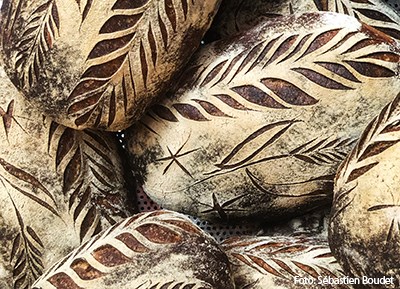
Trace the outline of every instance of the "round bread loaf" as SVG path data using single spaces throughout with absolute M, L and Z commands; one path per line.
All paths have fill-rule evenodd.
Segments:
M 129 215 L 130 211 L 119 157 L 117 153 L 117 145 L 114 138 L 107 134 L 90 131 L 75 131 L 57 124 L 44 117 L 27 103 L 14 86 L 0 67 L 0 190 L 0 289 L 20 289 L 31 288 L 32 282 L 44 272 L 49 266 L 96 233 Z
M 185 63 L 198 46 L 218 7 L 219 0 L 198 1 L 180 0 L 137 0 L 133 1 L 121 0 L 84 1 L 72 0 L 37 0 L 17 1 L 5 0 L 2 10 L 3 22 L 1 29 L 3 48 L 7 61 L 7 70 L 14 83 L 37 108 L 61 124 L 77 129 L 96 128 L 115 131 L 125 128 L 140 117 L 145 108 L 168 87 L 170 81 Z
M 207 35 L 206 39 L 210 41 L 231 36 L 241 31 L 245 31 L 256 24 L 271 18 L 279 16 L 297 13 L 324 11 L 336 12 L 352 16 L 377 29 L 393 37 L 400 41 L 400 16 L 396 11 L 381 0 L 299 0 L 295 1 L 289 0 L 254 0 L 250 1 L 242 0 L 226 0 L 221 2 L 221 7 L 214 20 Z
M 229 41 L 222 41 L 206 46 L 196 54 L 178 85 L 179 89 L 167 99 L 155 106 L 135 125 L 128 130 L 127 137 L 132 166 L 146 193 L 164 208 L 184 212 L 204 218 L 241 219 L 250 217 L 270 221 L 302 213 L 330 202 L 333 188 L 333 179 L 337 168 L 367 123 L 396 94 L 392 91 L 400 85 L 399 47 L 394 40 L 351 17 L 335 13 L 316 13 L 283 17 L 261 25 Z
M 106 289 L 110 288 L 129 289 L 231 289 L 235 288 L 230 272 L 228 260 L 226 255 L 211 237 L 203 232 L 188 219 L 178 213 L 166 211 L 156 211 L 148 213 L 142 213 L 121 222 L 98 235 L 57 263 L 34 283 L 33 289 Z
M 400 184 L 400 93 L 391 103 L 384 107 L 382 111 L 366 128 L 355 147 L 343 163 L 338 171 L 335 182 L 335 190 L 329 230 L 329 240 L 332 251 L 345 270 L 347 274 L 360 278 L 374 278 L 380 282 L 378 278 L 394 278 L 385 285 L 373 283 L 367 283 L 357 288 L 399 288 L 400 284 L 400 218 L 400 200 L 399 196 Z
M 221 245 L 227 254 L 232 265 L 233 272 L 236 288 L 257 289 L 264 289 L 268 288 L 279 289 L 348 289 L 353 288 L 350 284 L 346 284 L 346 278 L 341 271 L 341 268 L 331 253 L 327 242 L 323 240 L 309 237 L 284 237 L 236 237 L 225 240 Z

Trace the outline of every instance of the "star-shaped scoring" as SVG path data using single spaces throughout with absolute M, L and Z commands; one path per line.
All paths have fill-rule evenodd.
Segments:
M 170 161 L 166 167 L 163 172 L 163 175 L 167 172 L 172 165 L 174 163 L 175 163 L 188 175 L 192 178 L 194 178 L 193 177 L 189 171 L 180 163 L 178 159 L 189 154 L 199 150 L 199 148 L 194 149 L 181 153 L 181 152 L 183 148 L 186 144 L 188 142 L 189 138 L 188 138 L 178 150 L 174 153 L 173 154 L 171 150 L 167 145 L 167 149 L 170 155 L 169 156 L 158 159 L 155 161 L 165 161 L 170 160 Z

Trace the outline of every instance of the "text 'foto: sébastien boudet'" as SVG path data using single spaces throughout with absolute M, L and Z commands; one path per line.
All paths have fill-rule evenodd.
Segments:
M 294 283 L 304 285 L 310 284 L 309 285 L 313 284 L 326 285 L 339 285 L 343 284 L 348 285 L 353 285 L 357 284 L 370 285 L 376 284 L 377 285 L 390 285 L 394 283 L 394 277 L 387 277 L 375 278 L 364 276 L 362 278 L 352 277 L 347 277 L 333 278 L 329 276 L 320 276 L 317 278 L 309 277 L 311 278 L 306 278 L 295 276 L 294 279 Z

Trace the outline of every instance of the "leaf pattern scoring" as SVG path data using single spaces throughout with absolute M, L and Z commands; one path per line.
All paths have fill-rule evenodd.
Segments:
M 101 230 L 100 215 L 110 224 L 117 223 L 112 216 L 126 217 L 126 213 L 123 209 L 123 197 L 115 194 L 117 186 L 122 186 L 123 181 L 119 177 L 118 172 L 111 169 L 116 168 L 113 158 L 113 149 L 111 146 L 110 137 L 105 134 L 91 131 L 77 131 L 62 126 L 52 122 L 50 128 L 49 139 L 48 143 L 50 152 L 55 154 L 55 165 L 56 169 L 63 177 L 63 192 L 67 203 L 74 221 L 79 230 L 81 241 L 97 233 Z
M 375 157 L 386 150 L 400 142 L 400 135 L 397 133 L 400 129 L 400 116 L 399 112 L 400 106 L 400 93 L 394 100 L 383 108 L 379 115 L 370 122 L 359 139 L 355 147 L 341 165 L 338 170 L 335 182 L 337 191 L 334 196 L 334 202 L 337 207 L 332 219 L 336 218 L 342 212 L 353 202 L 354 197 L 353 191 L 357 185 L 357 179 L 365 174 L 379 164 Z
M 181 79 L 180 87 L 191 87 L 188 93 L 200 91 L 204 98 L 183 99 L 176 96 L 152 108 L 151 114 L 165 121 L 177 122 L 180 118 L 196 121 L 206 121 L 222 117 L 232 117 L 232 112 L 236 111 L 271 109 L 291 109 L 316 105 L 319 101 L 313 92 L 322 89 L 332 92 L 337 91 L 355 90 L 370 78 L 390 78 L 396 76 L 398 72 L 392 64 L 400 62 L 400 53 L 381 43 L 393 43 L 387 37 L 364 25 L 359 29 L 339 27 L 303 33 L 287 32 L 276 35 L 271 35 L 260 41 L 252 43 L 250 47 L 238 49 L 235 53 L 219 55 L 216 61 L 202 59 L 201 54 L 187 69 L 188 74 L 196 76 Z M 274 77 L 277 71 L 285 71 L 285 76 Z M 310 85 L 316 85 L 315 90 L 309 89 Z
M 20 72 L 21 75 L 19 79 L 22 87 L 30 87 L 37 82 L 40 76 L 40 70 L 45 57 L 46 52 L 53 48 L 54 42 L 58 35 L 60 27 L 59 15 L 56 0 L 50 0 L 35 9 L 30 15 L 16 46 L 18 52 L 15 57 L 15 70 Z M 20 4 L 22 1 L 18 1 Z M 18 8 L 16 13 L 18 14 Z
M 303 278 L 305 277 L 309 278 L 328 277 L 337 278 L 343 275 L 326 242 L 321 240 L 302 237 L 298 238 L 290 237 L 235 237 L 225 240 L 222 244 L 233 264 L 238 268 L 234 274 L 235 278 L 240 283 L 247 279 L 257 278 L 258 282 L 262 284 L 262 279 L 279 279 L 283 282 L 291 282 L 295 276 Z M 248 270 L 240 271 L 241 266 L 252 268 L 258 273 L 251 277 Z M 242 272 L 247 272 L 245 276 L 241 276 Z M 338 288 L 350 288 L 346 285 Z M 247 284 L 239 284 L 243 286 Z
M 176 213 L 165 211 L 153 211 L 155 212 L 143 213 L 136 215 L 116 224 L 86 243 L 56 264 L 37 280 L 33 287 L 35 289 L 41 288 L 44 284 L 49 283 L 58 288 L 64 288 L 62 284 L 68 284 L 69 288 L 82 288 L 83 284 L 87 286 L 99 278 L 105 278 L 120 266 L 128 263 L 145 254 L 152 254 L 156 250 L 184 242 L 187 237 L 202 234 L 200 229 L 193 224 L 187 219 Z M 205 283 L 199 281 L 195 283 L 184 281 L 171 281 L 165 282 L 153 282 L 151 281 L 143 283 L 137 287 L 141 289 L 172 288 L 212 288 Z M 70 269 L 77 274 L 70 274 Z

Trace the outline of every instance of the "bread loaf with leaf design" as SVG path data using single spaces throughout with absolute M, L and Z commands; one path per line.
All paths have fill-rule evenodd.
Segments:
M 388 1 L 374 0 L 315 0 L 316 5 L 320 11 L 331 11 L 346 14 L 354 17 L 380 31 L 390 36 L 399 41 L 400 41 L 400 16 L 398 12 L 385 3 Z
M 284 15 L 309 12 L 326 11 L 341 13 L 354 17 L 400 41 L 400 14 L 381 0 L 299 0 L 295 1 L 289 0 L 255 0 L 251 1 L 241 0 L 226 0 L 221 2 L 221 7 L 207 35 L 207 39 L 216 39 L 225 38 L 231 36 L 247 29 L 260 22 Z
M 273 23 L 264 23 L 230 40 L 221 41 L 207 46 L 197 53 L 184 73 L 177 91 L 151 109 L 127 134 L 132 166 L 146 193 L 163 207 L 207 218 L 240 219 L 252 217 L 261 220 L 274 220 L 302 213 L 331 201 L 334 175 L 339 164 L 350 150 L 369 119 L 394 97 L 393 88 L 400 86 L 400 46 L 392 39 L 349 16 L 335 13 L 320 12 L 279 18 Z
M 0 288 L 5 289 L 11 288 L 18 289 L 31 288 L 34 280 L 42 274 L 45 269 L 95 234 L 131 214 L 122 172 L 121 162 L 117 153 L 117 142 L 109 134 L 90 131 L 76 131 L 59 125 L 44 117 L 27 103 L 8 78 L 2 67 L 0 68 L 0 192 Z
M 386 286 L 379 287 L 374 284 L 364 284 L 363 288 L 399 288 L 400 284 L 400 219 L 400 173 L 400 94 L 383 109 L 366 128 L 354 148 L 347 157 L 338 171 L 335 181 L 334 197 L 329 230 L 329 240 L 332 251 L 347 274 L 361 278 L 365 276 L 373 278 L 395 278 Z
M 346 277 L 341 270 L 341 268 L 331 253 L 327 241 L 322 239 L 307 237 L 262 237 L 234 237 L 226 240 L 222 243 L 222 247 L 227 254 L 232 265 L 236 288 L 257 289 L 273 288 L 278 289 L 349 289 L 353 288 L 351 285 L 335 283 Z
M 244 31 L 259 23 L 273 19 L 273 18 L 296 13 L 317 12 L 318 10 L 314 0 L 299 0 L 295 1 L 289 0 L 255 0 L 251 1 L 241 0 L 223 0 L 219 9 L 209 30 L 206 34 L 206 40 L 210 41 L 227 38 Z
M 137 0 L 133 1 L 121 0 L 84 1 L 74 0 L 5 0 L 2 9 L 3 23 L 1 29 L 3 48 L 7 61 L 7 71 L 16 85 L 36 107 L 59 123 L 76 129 L 95 128 L 115 131 L 127 127 L 142 114 L 143 110 L 160 94 L 168 87 L 170 82 L 198 46 L 218 7 L 219 0 L 198 1 L 180 0 Z
M 42 276 L 38 280 L 31 289 L 75 289 L 79 288 L 96 289 L 116 288 L 125 289 L 219 289 L 235 289 L 230 272 L 230 268 L 226 254 L 221 250 L 215 240 L 202 231 L 187 218 L 175 212 L 160 210 L 136 215 L 113 226 L 90 240 L 57 263 Z

